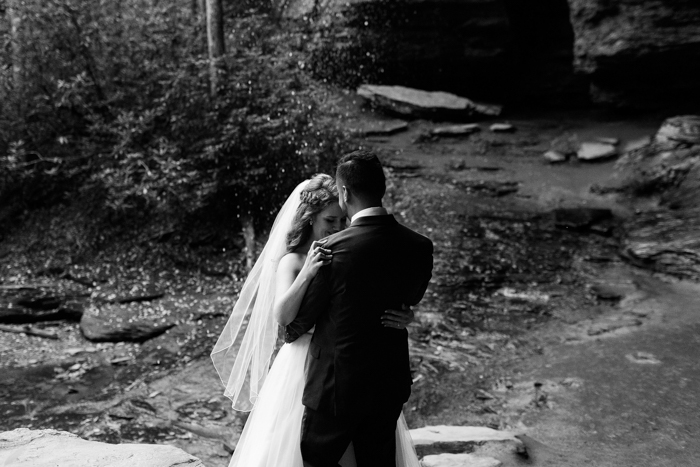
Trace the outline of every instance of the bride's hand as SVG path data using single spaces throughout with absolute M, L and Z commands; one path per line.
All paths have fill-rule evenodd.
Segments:
M 332 255 L 331 250 L 324 248 L 325 240 L 321 240 L 313 242 L 308 253 L 303 267 L 308 275 L 309 278 L 313 278 L 321 267 L 331 263 Z
M 396 310 L 390 309 L 385 311 L 381 318 L 383 326 L 396 329 L 405 329 L 410 323 L 414 321 L 415 316 L 410 306 L 402 305 L 402 310 Z

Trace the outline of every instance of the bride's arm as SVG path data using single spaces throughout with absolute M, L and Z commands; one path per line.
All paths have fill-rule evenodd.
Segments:
M 319 268 L 330 263 L 331 257 L 330 250 L 321 248 L 320 243 L 314 242 L 304 262 L 299 255 L 289 254 L 281 258 L 276 275 L 276 297 L 273 311 L 276 321 L 282 326 L 288 325 L 296 317 L 310 281 L 316 274 Z

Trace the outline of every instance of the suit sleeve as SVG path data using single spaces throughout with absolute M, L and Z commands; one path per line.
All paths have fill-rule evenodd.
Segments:
M 309 284 L 295 319 L 285 327 L 285 342 L 289 343 L 293 342 L 312 328 L 315 324 L 319 315 L 328 308 L 330 301 L 330 266 L 326 266 L 321 268 Z
M 427 239 L 422 248 L 422 253 L 418 261 L 418 265 L 415 278 L 416 278 L 411 296 L 410 296 L 406 305 L 413 306 L 417 304 L 423 297 L 427 289 L 430 280 L 432 276 L 433 260 L 433 243 Z

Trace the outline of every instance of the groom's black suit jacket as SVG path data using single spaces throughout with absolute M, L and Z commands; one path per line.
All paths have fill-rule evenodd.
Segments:
M 388 309 L 401 309 L 401 304 L 414 305 L 421 301 L 431 277 L 433 245 L 429 239 L 401 225 L 390 215 L 360 217 L 347 229 L 330 237 L 325 247 L 332 251 L 332 263 L 321 268 L 309 285 L 297 316 L 286 328 L 285 341 L 292 342 L 316 325 L 307 358 L 307 374 L 302 403 L 310 409 L 339 417 L 353 419 L 362 414 L 364 409 L 388 402 L 404 403 L 410 395 L 411 378 L 406 330 L 383 327 L 380 317 Z

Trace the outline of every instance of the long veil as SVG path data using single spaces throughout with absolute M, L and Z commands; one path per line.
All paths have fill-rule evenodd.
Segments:
M 278 325 L 273 316 L 272 310 L 275 296 L 275 276 L 279 261 L 286 253 L 286 235 L 291 227 L 294 216 L 300 203 L 300 193 L 307 184 L 308 179 L 297 186 L 283 205 L 276 217 L 267 242 L 244 284 L 229 319 L 211 353 L 212 362 L 225 388 L 224 395 L 232 400 L 233 409 L 250 412 L 267 376 L 276 340 Z M 247 317 L 247 327 L 242 328 Z

